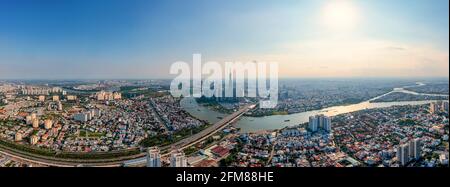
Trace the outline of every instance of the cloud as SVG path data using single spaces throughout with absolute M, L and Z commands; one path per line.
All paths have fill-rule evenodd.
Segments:
M 449 58 L 448 51 L 440 50 L 425 44 L 415 45 L 407 44 L 389 41 L 373 40 L 327 40 L 322 40 L 285 43 L 279 46 L 278 53 L 265 54 L 261 55 L 252 55 L 241 58 L 247 60 L 272 61 L 279 63 L 280 70 L 279 75 L 285 77 L 385 77 L 448 77 L 449 73 Z

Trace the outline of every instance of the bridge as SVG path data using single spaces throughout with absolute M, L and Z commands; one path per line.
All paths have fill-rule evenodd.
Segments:
M 62 167 L 74 167 L 78 166 L 99 167 L 119 167 L 125 165 L 145 165 L 146 161 L 146 153 L 139 153 L 139 154 L 126 157 L 112 159 L 106 160 L 82 160 L 60 159 L 38 155 L 34 156 L 33 154 L 29 153 L 25 153 L 21 151 L 9 149 L 0 145 L 0 153 L 6 155 L 15 159 L 24 161 L 28 163 L 35 163 L 41 165 L 47 166 Z M 223 119 L 200 132 L 177 142 L 160 148 L 162 150 L 180 149 L 183 150 L 204 140 L 221 130 L 238 119 L 244 114 L 255 107 L 255 104 L 250 104 L 243 107 L 237 111 L 223 118 Z M 170 153 L 167 153 L 161 156 L 166 156 Z

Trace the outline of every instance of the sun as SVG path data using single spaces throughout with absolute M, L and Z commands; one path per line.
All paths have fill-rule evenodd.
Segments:
M 328 29 L 337 30 L 347 30 L 352 29 L 356 27 L 359 20 L 359 17 L 357 9 L 353 3 L 349 0 L 334 0 L 327 3 L 324 7 L 322 11 L 322 22 Z

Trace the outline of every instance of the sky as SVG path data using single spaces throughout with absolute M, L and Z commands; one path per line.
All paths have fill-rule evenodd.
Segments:
M 0 0 L 0 79 L 87 79 L 168 78 L 175 76 L 169 74 L 170 65 L 177 61 L 192 62 L 192 54 L 197 53 L 202 54 L 202 62 L 248 61 L 275 62 L 279 63 L 279 77 L 449 77 L 449 0 L 366 0 L 362 1 L 342 0 L 127 0 Z

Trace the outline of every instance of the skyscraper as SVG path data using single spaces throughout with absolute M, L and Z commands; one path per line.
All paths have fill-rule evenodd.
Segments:
M 417 139 L 411 140 L 409 142 L 399 146 L 399 147 L 397 150 L 397 158 L 399 162 L 402 166 L 405 166 L 408 162 L 412 160 L 416 160 L 420 159 L 421 155 L 421 141 L 419 138 L 415 138 Z
M 326 116 L 324 116 L 322 117 L 323 121 L 323 125 L 322 127 L 325 131 L 330 132 L 331 132 L 331 118 Z
M 160 151 L 158 147 L 152 147 L 147 150 L 147 167 L 161 167 L 161 158 Z
M 397 150 L 397 156 L 398 162 L 399 162 L 401 166 L 405 166 L 409 161 L 409 149 L 408 144 L 403 144 L 402 146 L 401 144 Z
M 310 131 L 312 132 L 316 132 L 318 128 L 319 122 L 317 118 L 315 117 L 317 116 L 310 116 L 309 119 L 309 124 L 308 126 Z
M 418 160 L 421 156 L 421 142 L 419 138 L 417 138 L 415 139 L 410 141 L 409 144 L 409 157 L 413 159 Z

